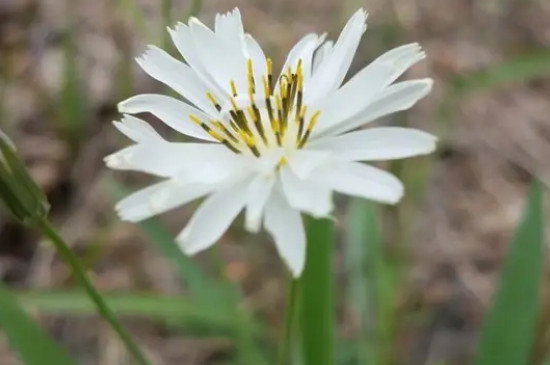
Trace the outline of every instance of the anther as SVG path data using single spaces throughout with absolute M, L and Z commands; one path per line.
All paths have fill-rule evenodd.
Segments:
M 280 122 L 280 129 L 281 135 L 284 135 L 285 131 L 286 124 L 286 120 L 284 119 L 282 102 L 281 98 L 278 94 L 276 97 L 276 101 L 277 109 L 278 119 Z
M 263 76 L 262 78 L 262 82 L 264 90 L 264 95 L 265 93 L 266 98 L 269 98 L 271 94 L 271 91 L 268 85 L 268 81 L 266 76 Z
M 207 92 L 206 94 L 211 103 L 213 104 L 217 111 L 219 111 L 222 109 L 221 106 L 215 97 L 211 92 Z
M 249 135 L 243 131 L 241 131 L 240 135 L 248 147 L 254 155 L 255 157 L 259 157 L 261 155 L 260 154 L 255 144 L 255 142 L 253 138 Z
M 220 130 L 235 143 L 238 143 L 239 141 L 231 132 L 231 131 L 226 128 L 221 122 L 217 121 L 212 121 L 210 122 Z
M 240 154 L 241 152 L 227 140 L 222 140 L 221 143 L 225 145 L 227 147 L 232 151 L 237 154 Z
M 236 147 L 231 144 L 231 142 L 226 139 L 221 135 L 215 131 L 213 130 L 205 123 L 196 116 L 194 115 L 190 115 L 189 117 L 192 122 L 198 125 L 202 128 L 210 135 L 221 143 L 223 144 L 236 154 L 240 153 L 240 151 Z
M 247 61 L 248 82 L 249 90 L 249 94 L 252 95 L 255 93 L 255 85 L 254 76 L 252 59 L 249 58 Z
M 302 135 L 304 127 L 304 123 L 305 115 L 307 111 L 307 107 L 305 106 L 304 106 L 296 119 L 298 121 L 298 125 L 297 142 L 299 143 L 302 137 Z M 298 110 L 297 113 L 298 115 Z
M 274 119 L 272 123 L 272 128 L 274 132 L 278 146 L 281 146 L 282 144 L 281 131 L 281 127 L 280 123 L 278 119 Z
M 238 93 L 237 90 L 236 84 L 234 80 L 231 80 L 230 83 L 230 85 L 233 97 L 236 97 Z
M 248 107 L 248 111 L 256 129 L 262 140 L 267 147 L 267 143 L 268 144 L 264 129 L 262 123 L 260 114 L 258 108 L 253 103 L 252 106 Z
M 269 90 L 273 90 L 273 83 L 272 60 L 269 58 L 268 57 L 266 61 L 267 67 L 267 76 L 268 86 Z
M 312 116 L 306 131 L 304 135 L 298 145 L 298 148 L 302 148 L 305 144 L 309 138 L 312 130 L 313 130 L 318 120 L 320 113 L 320 111 L 316 111 Z

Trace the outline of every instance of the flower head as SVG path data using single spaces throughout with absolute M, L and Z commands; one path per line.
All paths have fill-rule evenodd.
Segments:
M 163 181 L 132 194 L 116 206 L 122 219 L 137 222 L 202 197 L 207 197 L 176 239 L 183 251 L 190 255 L 207 248 L 218 240 L 241 211 L 245 210 L 245 227 L 254 233 L 263 226 L 273 237 L 278 251 L 296 277 L 304 268 L 305 238 L 301 212 L 321 217 L 330 215 L 333 209 L 332 196 L 333 191 L 391 204 L 399 201 L 403 194 L 403 185 L 394 176 L 376 167 L 359 162 L 395 159 L 430 153 L 435 149 L 435 137 L 419 130 L 393 127 L 370 128 L 356 131 L 358 127 L 380 117 L 409 108 L 430 91 L 432 84 L 430 79 L 395 82 L 407 69 L 426 56 L 418 44 L 405 45 L 386 52 L 342 85 L 364 30 L 367 14 L 361 9 L 352 16 L 335 42 L 325 40 L 325 35 L 308 34 L 292 48 L 279 76 L 274 74 L 272 63 L 252 36 L 244 32 L 239 11 L 235 9 L 227 14 L 217 15 L 213 31 L 195 18 L 168 30 L 185 63 L 152 45 L 137 61 L 145 72 L 178 92 L 185 100 L 157 94 L 136 95 L 120 103 L 119 110 L 126 115 L 114 125 L 136 143 L 107 157 L 106 162 L 110 168 L 142 171 L 162 177 Z M 131 115 L 144 112 L 153 114 L 175 130 L 200 141 L 181 143 L 167 142 L 146 122 Z
M 13 215 L 23 223 L 32 223 L 40 220 L 47 216 L 49 209 L 49 204 L 44 194 L 36 184 L 17 155 L 15 147 L 9 137 L 0 130 L 0 201 L 6 206 Z

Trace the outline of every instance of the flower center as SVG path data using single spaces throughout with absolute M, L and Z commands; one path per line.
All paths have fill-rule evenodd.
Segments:
M 247 81 L 248 91 L 244 93 L 237 89 L 235 81 L 231 80 L 229 85 L 231 92 L 228 105 L 223 107 L 211 92 L 207 92 L 207 96 L 221 116 L 218 120 L 214 119 L 207 121 L 202 120 L 194 115 L 190 115 L 190 120 L 200 126 L 215 139 L 226 146 L 235 153 L 250 153 L 258 157 L 271 148 L 278 147 L 300 149 L 306 144 L 319 117 L 321 111 L 316 111 L 308 115 L 307 106 L 302 105 L 304 76 L 301 58 L 294 69 L 289 66 L 285 72 L 280 76 L 276 85 L 274 85 L 271 60 L 267 58 L 265 75 L 260 75 L 264 91 L 263 95 L 258 94 L 256 88 L 256 82 L 252 60 L 248 58 L 247 65 Z

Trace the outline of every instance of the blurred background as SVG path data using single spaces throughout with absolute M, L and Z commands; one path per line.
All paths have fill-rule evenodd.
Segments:
M 400 206 L 389 208 L 338 197 L 336 262 L 338 326 L 337 365 L 365 364 L 388 365 L 461 365 L 470 363 L 483 316 L 488 306 L 507 247 L 522 212 L 526 191 L 532 175 L 550 184 L 550 2 L 545 0 L 234 0 L 0 0 L 0 127 L 10 135 L 52 204 L 52 218 L 88 268 L 99 288 L 110 295 L 113 306 L 153 360 L 161 364 L 271 364 L 281 329 L 285 296 L 283 265 L 266 235 L 250 236 L 238 221 L 217 248 L 190 260 L 179 254 L 172 240 L 193 211 L 193 204 L 137 226 L 123 223 L 114 214 L 113 205 L 121 196 L 155 180 L 142 174 L 114 173 L 104 167 L 102 157 L 130 143 L 112 127 L 118 101 L 136 93 L 168 90 L 141 71 L 133 60 L 150 42 L 174 51 L 164 27 L 195 14 L 212 26 L 215 13 L 240 7 L 247 32 L 251 32 L 279 67 L 295 41 L 308 32 L 326 32 L 334 40 L 350 15 L 360 6 L 369 10 L 368 28 L 352 66 L 352 74 L 388 49 L 417 40 L 425 49 L 429 58 L 411 69 L 406 78 L 434 77 L 434 91 L 411 110 L 377 123 L 421 128 L 441 137 L 437 154 L 384 165 L 404 180 L 408 195 Z M 0 277 L 14 289 L 33 314 L 82 364 L 120 365 L 130 363 L 124 350 L 107 326 L 93 316 L 93 309 L 76 289 L 71 273 L 37 232 L 22 227 L 0 211 Z M 545 294 L 533 354 L 534 363 L 542 363 L 550 346 L 546 333 L 550 316 Z M 0 333 L 0 365 L 20 364 Z M 151 116 L 151 123 L 169 137 L 171 133 Z

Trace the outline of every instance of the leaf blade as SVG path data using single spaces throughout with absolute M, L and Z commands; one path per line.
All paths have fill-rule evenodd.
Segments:
M 334 233 L 333 222 L 328 219 L 322 219 L 308 218 L 307 227 L 307 244 L 306 265 L 300 281 L 300 302 L 301 326 L 304 361 L 304 365 L 334 365 L 334 325 L 335 321 L 334 308 L 334 290 L 333 267 Z
M 543 245 L 543 191 L 540 182 L 534 182 L 529 195 L 522 221 L 517 230 L 502 270 L 499 286 L 493 300 L 493 306 L 485 320 L 479 345 L 474 365 L 528 365 L 536 319 L 538 294 L 541 278 L 543 259 L 542 251 Z
M 0 283 L 0 327 L 9 339 L 11 348 L 18 353 L 19 357 L 25 364 L 30 365 L 57 364 L 55 365 L 77 365 L 63 349 L 50 338 L 43 329 L 39 327 L 21 307 L 16 299 L 1 281 Z

